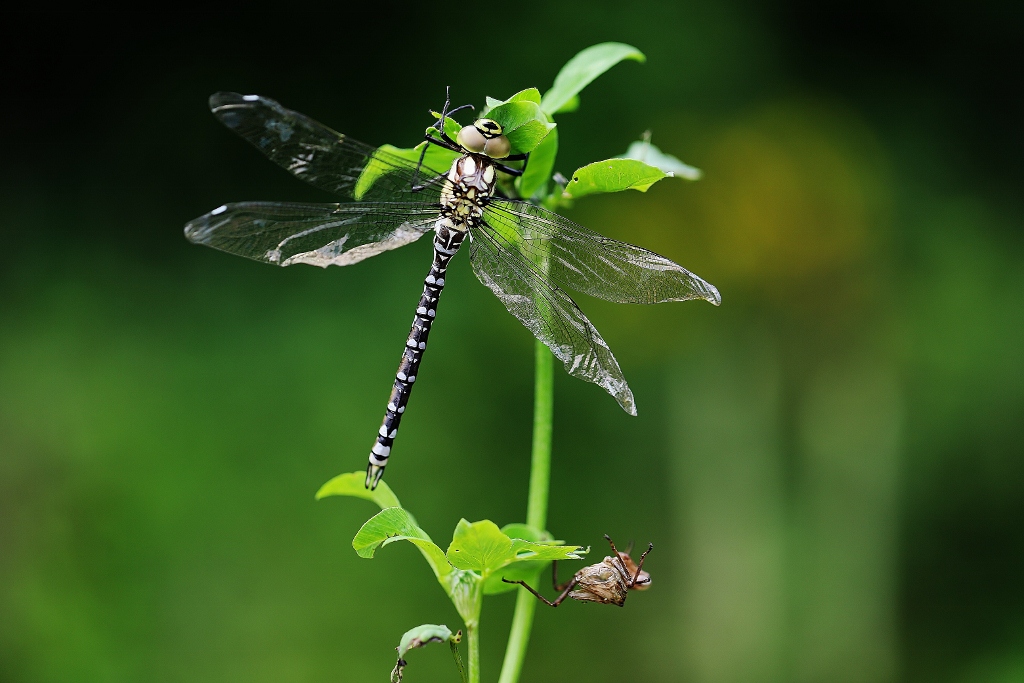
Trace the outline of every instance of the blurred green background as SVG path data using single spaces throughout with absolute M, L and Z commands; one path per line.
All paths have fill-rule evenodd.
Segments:
M 659 147 L 706 171 L 701 182 L 663 181 L 650 191 L 584 199 L 567 215 L 595 230 L 664 253 L 720 287 L 724 303 L 630 307 L 577 298 L 611 345 L 636 395 L 640 417 L 629 418 L 599 389 L 558 372 L 550 529 L 560 538 L 601 549 L 601 534 L 656 544 L 648 564 L 655 585 L 620 609 L 572 603 L 538 613 L 524 681 L 1024 681 L 1024 200 L 1020 54 L 1024 21 L 1020 3 L 822 5 L 804 0 L 711 3 L 443 5 L 250 9 L 219 17 L 154 9 L 145 22 L 98 14 L 80 21 L 25 16 L 2 27 L 4 78 L 0 202 L 0 681 L 386 681 L 400 634 L 424 621 L 458 625 L 458 617 L 412 546 L 388 546 L 372 561 L 357 558 L 349 541 L 375 507 L 357 499 L 312 500 L 319 485 L 339 472 L 363 469 L 428 264 L 428 240 L 344 269 L 277 269 L 185 243 L 183 223 L 229 200 L 330 200 L 287 175 L 214 121 L 205 99 L 217 89 L 262 93 L 368 143 L 414 144 L 450 84 L 457 104 L 549 85 L 558 68 L 579 49 L 609 39 L 637 45 L 649 62 L 621 64 L 585 91 L 581 111 L 560 117 L 561 172 L 620 153 L 647 128 Z M 508 523 L 525 517 L 532 392 L 532 338 L 476 280 L 464 254 L 454 261 L 439 320 L 387 481 L 442 546 L 460 517 Z M 487 600 L 482 631 L 485 681 L 497 677 L 513 602 L 511 594 Z M 448 654 L 437 648 L 411 654 L 407 681 L 456 680 Z

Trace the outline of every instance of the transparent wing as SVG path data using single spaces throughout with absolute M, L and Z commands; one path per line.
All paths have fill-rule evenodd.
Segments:
M 548 277 L 557 285 L 613 302 L 650 304 L 671 301 L 703 299 L 717 305 L 721 302 L 720 294 L 714 286 L 670 260 L 646 249 L 604 237 L 546 209 L 520 201 L 496 198 L 491 200 L 484 214 L 485 219 L 496 232 L 507 235 L 528 258 L 537 263 L 548 262 Z
M 221 92 L 210 96 L 209 108 L 223 124 L 247 140 L 273 161 L 301 179 L 316 187 L 350 199 L 377 201 L 398 199 L 420 203 L 436 203 L 440 194 L 441 178 L 449 168 L 439 168 L 435 154 L 427 154 L 422 167 L 417 163 L 354 140 L 304 115 L 285 108 L 272 99 L 254 95 Z M 364 188 L 359 186 L 361 176 L 370 164 L 374 182 Z
M 596 329 L 567 294 L 547 281 L 541 266 L 529 261 L 520 253 L 519 242 L 509 239 L 507 233 L 485 223 L 471 230 L 471 261 L 473 269 L 479 280 L 494 292 L 510 312 L 544 343 L 563 364 L 570 375 L 597 384 L 610 393 L 629 414 L 636 415 L 633 396 L 611 351 Z
M 436 209 L 408 203 L 379 203 L 361 202 L 341 204 L 322 204 L 259 202 L 245 202 L 224 205 L 188 223 L 184 230 L 186 238 L 192 242 L 256 260 L 281 266 L 303 263 L 323 267 L 330 265 L 348 265 L 414 241 L 432 228 L 437 217 Z

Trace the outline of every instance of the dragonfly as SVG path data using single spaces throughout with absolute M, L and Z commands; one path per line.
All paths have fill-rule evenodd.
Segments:
M 445 133 L 448 103 L 426 141 L 458 154 L 447 168 L 423 152 L 415 162 L 381 147 L 366 145 L 263 96 L 223 92 L 212 95 L 208 105 L 216 118 L 298 179 L 347 201 L 333 203 L 241 202 L 222 205 L 188 223 L 183 230 L 188 241 L 273 265 L 346 266 L 411 243 L 433 232 L 433 256 L 380 427 L 368 459 L 365 487 L 374 490 L 383 476 L 425 351 L 450 262 L 468 235 L 472 272 L 533 335 L 548 347 L 570 375 L 603 387 L 630 415 L 636 415 L 635 399 L 609 346 L 565 290 L 572 290 L 614 302 L 643 304 L 702 299 L 718 306 L 721 300 L 717 288 L 670 260 L 643 248 L 604 237 L 538 205 L 503 195 L 498 175 L 515 176 L 523 171 L 508 164 L 518 160 L 528 164 L 528 155 L 514 155 L 499 123 L 483 117 L 460 129 L 454 139 Z

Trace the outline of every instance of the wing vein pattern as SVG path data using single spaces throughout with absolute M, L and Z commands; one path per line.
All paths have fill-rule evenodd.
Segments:
M 348 137 L 302 114 L 285 108 L 275 101 L 261 96 L 222 92 L 210 97 L 210 110 L 227 127 L 248 141 L 270 159 L 297 177 L 318 188 L 349 199 L 380 201 L 399 199 L 425 204 L 437 204 L 446 168 L 432 168 L 428 158 L 419 169 L 415 163 Z M 375 180 L 361 196 L 356 197 L 356 188 L 362 173 L 372 164 L 375 168 Z
M 323 267 L 330 265 L 348 265 L 415 241 L 432 229 L 437 216 L 436 210 L 419 204 L 388 202 L 373 203 L 367 202 L 320 204 L 276 202 L 241 202 L 222 206 L 188 223 L 185 228 L 185 236 L 194 243 L 204 244 L 223 251 L 279 266 L 301 263 Z
M 637 246 L 602 236 L 542 207 L 515 200 L 494 198 L 485 212 L 485 218 L 495 231 L 516 236 L 516 246 L 531 262 L 547 262 L 547 276 L 556 285 L 613 302 L 646 304 L 702 299 L 718 305 L 721 300 L 718 290 L 712 285 L 669 259 Z
M 478 279 L 492 291 L 512 314 L 552 351 L 570 375 L 597 384 L 613 396 L 623 409 L 632 415 L 636 414 L 633 395 L 610 349 L 596 329 L 570 297 L 544 277 L 544 262 L 532 263 L 524 257 L 515 236 L 485 223 L 471 231 L 471 264 Z

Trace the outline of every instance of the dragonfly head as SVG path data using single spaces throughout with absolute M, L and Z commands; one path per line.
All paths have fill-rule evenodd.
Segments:
M 509 156 L 511 145 L 508 139 L 503 133 L 502 126 L 495 121 L 488 119 L 479 119 L 471 125 L 463 127 L 457 135 L 457 142 L 465 149 L 473 153 L 486 155 L 495 159 L 500 159 Z

